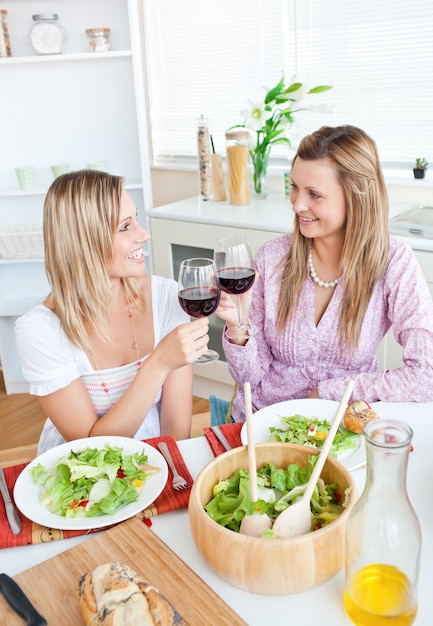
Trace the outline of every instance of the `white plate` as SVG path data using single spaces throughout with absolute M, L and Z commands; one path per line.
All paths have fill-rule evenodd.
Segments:
M 84 530 L 104 527 L 118 523 L 132 517 L 152 503 L 164 489 L 168 475 L 168 469 L 167 464 L 161 453 L 150 445 L 131 438 L 110 436 L 100 436 L 71 441 L 60 445 L 47 451 L 32 461 L 19 475 L 15 485 L 14 492 L 15 503 L 22 513 L 32 521 L 46 527 L 64 530 Z M 35 483 L 30 472 L 31 468 L 40 463 L 47 468 L 55 466 L 60 458 L 68 455 L 71 450 L 76 451 L 87 447 L 96 448 L 103 448 L 106 443 L 112 446 L 121 448 L 128 454 L 144 452 L 147 456 L 149 464 L 160 468 L 160 472 L 150 476 L 144 483 L 135 502 L 122 506 L 112 515 L 103 515 L 94 517 L 73 519 L 60 516 L 52 513 L 40 503 L 40 497 L 43 487 Z
M 314 417 L 320 420 L 326 420 L 331 422 L 336 412 L 339 403 L 334 401 L 318 399 L 300 399 L 298 400 L 290 400 L 274 404 L 263 408 L 253 414 L 254 422 L 254 439 L 256 443 L 269 441 L 270 435 L 269 427 L 274 427 L 279 428 L 284 427 L 280 418 L 298 414 L 311 418 Z M 344 464 L 351 471 L 365 465 L 366 461 L 365 444 L 364 439 L 361 435 L 358 440 L 357 447 L 343 452 L 339 455 L 338 460 Z M 242 427 L 240 436 L 243 445 L 247 445 L 247 438 L 246 423 Z

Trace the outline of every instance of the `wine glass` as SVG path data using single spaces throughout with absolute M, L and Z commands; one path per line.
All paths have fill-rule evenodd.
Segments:
M 213 260 L 206 258 L 191 258 L 181 262 L 179 271 L 178 288 L 178 297 L 180 305 L 184 311 L 194 318 L 198 318 L 204 316 L 208 316 L 214 313 L 219 304 L 220 298 L 220 289 L 216 273 L 216 268 Z M 204 364 L 212 362 L 219 359 L 219 353 L 210 349 L 195 361 L 197 364 Z
M 242 238 L 226 238 L 218 241 L 214 250 L 214 257 L 220 288 L 227 293 L 237 295 L 238 325 L 227 328 L 226 335 L 230 338 L 236 340 L 243 340 L 255 335 L 257 331 L 247 322 L 243 322 L 243 317 L 240 296 L 248 291 L 252 288 L 255 277 L 255 272 L 252 255 L 250 249 L 246 240 Z

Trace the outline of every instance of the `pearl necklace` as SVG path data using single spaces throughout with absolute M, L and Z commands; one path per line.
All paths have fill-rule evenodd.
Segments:
M 125 292 L 128 302 L 128 314 L 131 324 L 132 332 L 134 341 L 133 346 L 135 350 L 137 359 L 137 371 L 139 370 L 142 364 L 139 354 L 139 342 L 138 344 L 134 321 L 134 317 L 132 308 L 134 303 L 130 301 L 129 295 Z M 112 407 L 115 405 L 110 395 L 110 389 L 105 381 L 101 380 L 101 385 L 109 400 Z M 91 354 L 96 367 L 96 370 L 100 372 L 101 371 L 98 365 L 96 358 L 94 354 Z
M 338 284 L 340 277 L 337 278 L 331 281 L 325 281 L 320 278 L 317 273 L 314 266 L 313 262 L 312 251 L 313 247 L 310 243 L 308 258 L 308 264 L 310 275 L 315 284 L 321 287 L 330 288 L 334 287 Z

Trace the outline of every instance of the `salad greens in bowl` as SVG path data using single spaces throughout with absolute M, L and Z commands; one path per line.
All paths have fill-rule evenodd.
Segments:
M 271 595 L 282 595 L 301 592 L 321 584 L 333 576 L 344 564 L 345 531 L 347 520 L 357 496 L 356 486 L 350 473 L 338 460 L 328 457 L 321 475 L 321 482 L 314 499 L 313 508 L 317 515 L 317 530 L 293 538 L 274 538 L 267 531 L 263 537 L 255 537 L 235 532 L 244 515 L 252 510 L 271 511 L 270 507 L 283 508 L 304 482 L 308 480 L 314 460 L 309 460 L 319 452 L 297 444 L 271 442 L 256 444 L 256 459 L 259 476 L 262 480 L 258 502 L 253 504 L 249 496 L 248 481 L 248 446 L 238 447 L 215 458 L 200 472 L 191 490 L 188 511 L 191 530 L 196 547 L 209 566 L 225 581 L 237 587 L 255 593 Z M 274 504 L 268 501 L 264 490 L 273 491 Z M 330 523 L 324 523 L 327 516 L 334 517 Z
M 214 486 L 212 499 L 204 507 L 209 516 L 217 523 L 238 533 L 244 516 L 257 512 L 268 515 L 272 522 L 287 508 L 301 496 L 310 477 L 318 456 L 313 455 L 308 457 L 306 466 L 302 467 L 297 463 L 293 463 L 284 468 L 277 468 L 273 463 L 266 463 L 257 471 L 258 499 L 257 503 L 251 500 L 249 484 L 249 472 L 242 468 L 238 469 L 230 478 L 221 480 Z M 334 521 L 343 511 L 349 502 L 350 494 L 350 487 L 342 494 L 337 482 L 327 483 L 320 477 L 313 493 L 310 505 L 312 518 L 311 531 L 316 530 Z M 265 531 L 263 537 L 273 538 L 273 532 L 271 528 Z

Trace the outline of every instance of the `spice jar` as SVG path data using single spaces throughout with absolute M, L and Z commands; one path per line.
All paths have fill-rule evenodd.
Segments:
M 3 9 L 0 9 L 0 58 L 10 57 L 12 56 L 9 35 L 7 19 L 7 10 Z
M 209 127 L 209 120 L 202 115 L 197 120 L 197 144 L 198 148 L 199 170 L 200 192 L 200 196 L 202 200 L 207 201 L 211 199 L 211 149 Z
M 248 162 L 249 154 L 248 146 L 249 138 L 249 131 L 234 130 L 226 132 L 225 136 L 226 140 L 226 150 L 228 173 L 228 185 L 229 189 L 230 203 L 234 205 L 242 205 L 249 204 L 250 199 L 249 192 Z
M 409 500 L 406 488 L 406 476 L 408 459 L 413 433 L 408 425 L 400 421 L 380 419 L 369 423 L 364 428 L 367 457 L 367 475 L 364 491 L 352 510 L 346 526 L 346 562 L 344 602 L 347 614 L 355 624 L 384 625 L 390 623 L 408 626 L 415 622 L 417 611 L 417 593 L 421 547 L 421 533 L 418 519 Z
M 89 44 L 92 52 L 105 52 L 110 50 L 110 36 L 111 28 L 90 28 L 86 29 L 86 33 L 89 39 Z
M 66 34 L 58 20 L 58 15 L 53 13 L 42 13 L 33 15 L 33 19 L 34 23 L 31 30 L 30 37 L 31 43 L 36 53 L 41 55 L 50 54 L 58 54 L 62 52 L 63 46 L 66 39 Z

